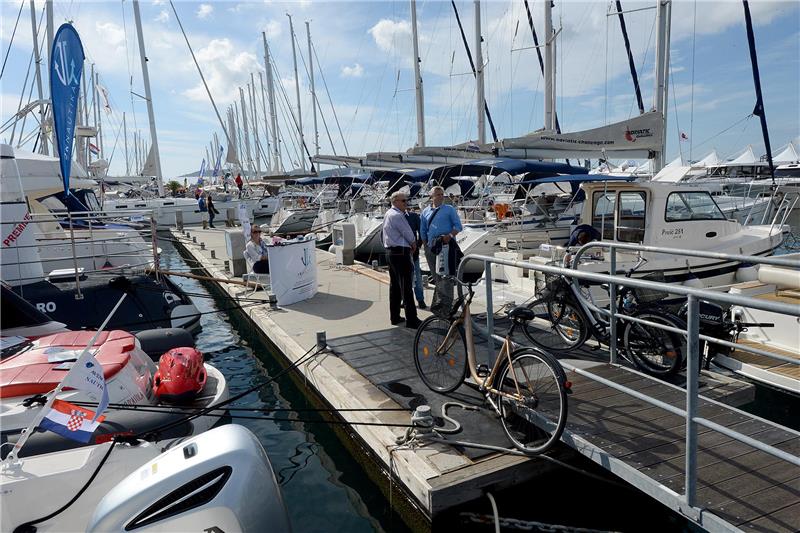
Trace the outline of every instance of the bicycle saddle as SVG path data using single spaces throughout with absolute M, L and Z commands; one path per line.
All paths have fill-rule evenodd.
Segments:
M 535 318 L 535 313 L 534 311 L 523 306 L 518 306 L 511 310 L 508 314 L 509 318 L 515 321 L 520 322 L 524 322 L 529 321 Z

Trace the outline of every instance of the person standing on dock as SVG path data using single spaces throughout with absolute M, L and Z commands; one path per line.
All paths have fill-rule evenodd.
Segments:
M 425 246 L 425 254 L 429 269 L 435 285 L 434 295 L 430 307 L 432 312 L 438 316 L 447 317 L 452 309 L 454 286 L 452 281 L 444 278 L 445 275 L 455 275 L 457 266 L 457 245 L 453 239 L 463 228 L 456 209 L 451 205 L 444 203 L 444 188 L 440 186 L 431 187 L 430 193 L 432 204 L 422 211 L 420 234 Z
M 236 176 L 235 182 L 239 191 L 239 196 L 240 200 L 242 198 L 243 186 L 243 181 L 240 173 Z
M 417 248 L 417 240 L 405 214 L 406 207 L 408 200 L 405 192 L 397 191 L 390 196 L 392 206 L 385 215 L 382 232 L 382 238 L 387 254 L 387 260 L 389 265 L 390 283 L 389 303 L 391 324 L 396 325 L 405 320 L 406 327 L 417 328 L 420 324 L 414 302 L 413 288 L 413 254 Z M 405 310 L 405 319 L 400 315 L 401 299 Z
M 409 206 L 406 212 L 407 219 L 415 235 L 417 248 L 413 254 L 414 270 L 414 292 L 417 302 L 417 306 L 421 309 L 426 309 L 426 305 L 424 299 L 424 293 L 422 281 L 422 275 L 420 266 L 419 255 L 422 242 L 420 235 L 421 220 L 419 214 L 414 207 Z
M 213 223 L 215 216 L 219 214 L 219 211 L 215 207 L 212 199 L 212 195 L 209 193 L 207 196 L 207 207 L 209 219 L 209 224 L 210 228 L 215 228 Z

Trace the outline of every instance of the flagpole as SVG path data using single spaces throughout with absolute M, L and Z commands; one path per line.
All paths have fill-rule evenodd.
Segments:
M 45 404 L 36 415 L 30 425 L 23 430 L 20 437 L 7 457 L 3 460 L 3 464 L 9 464 L 15 461 L 18 456 L 19 452 L 35 429 L 49 411 L 53 403 L 64 387 L 64 382 L 71 372 L 93 347 L 99 336 L 103 331 L 126 297 L 128 293 L 124 293 L 89 342 L 75 362 L 70 370 L 64 377 L 50 396 Z

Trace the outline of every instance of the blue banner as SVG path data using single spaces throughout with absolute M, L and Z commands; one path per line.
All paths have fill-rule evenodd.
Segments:
M 202 181 L 202 179 L 205 175 L 206 165 L 206 161 L 204 157 L 203 159 L 200 168 L 199 173 L 199 177 Z
M 220 175 L 220 170 L 221 160 L 224 150 L 224 149 L 220 144 L 219 149 L 219 153 L 214 166 L 213 175 L 215 177 Z
M 53 116 L 55 139 L 58 152 L 65 193 L 69 195 L 69 184 L 77 110 L 79 99 L 80 86 L 84 57 L 84 52 L 79 36 L 72 25 L 65 23 L 57 30 L 50 55 L 50 65 L 49 76 Z

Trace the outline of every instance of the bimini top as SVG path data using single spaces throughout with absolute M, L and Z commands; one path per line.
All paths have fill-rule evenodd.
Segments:
M 632 182 L 636 178 L 632 176 L 628 176 L 584 174 L 584 175 L 553 176 L 545 177 L 535 177 L 523 179 L 519 184 L 515 198 L 524 198 L 537 185 L 548 183 L 569 183 L 571 190 L 571 194 L 575 201 L 583 201 L 585 197 L 584 189 L 580 189 L 581 184 L 589 182 Z
M 427 181 L 432 171 L 425 169 L 399 168 L 397 169 L 377 169 L 372 171 L 372 175 L 376 181 L 388 181 L 393 184 L 399 180 L 410 183 L 419 183 Z
M 430 179 L 438 182 L 448 177 L 494 175 L 505 173 L 512 175 L 535 173 L 542 176 L 551 176 L 559 174 L 588 174 L 588 169 L 561 163 L 505 158 L 491 158 L 486 159 L 439 167 L 431 171 Z
M 342 185 L 346 185 L 372 183 L 373 179 L 372 175 L 364 173 L 365 174 L 336 176 L 329 176 L 324 178 L 324 184 L 329 185 L 333 184 Z
M 304 178 L 290 179 L 284 181 L 285 185 L 293 185 L 308 186 L 319 185 L 323 184 L 326 178 L 320 177 L 302 177 Z

